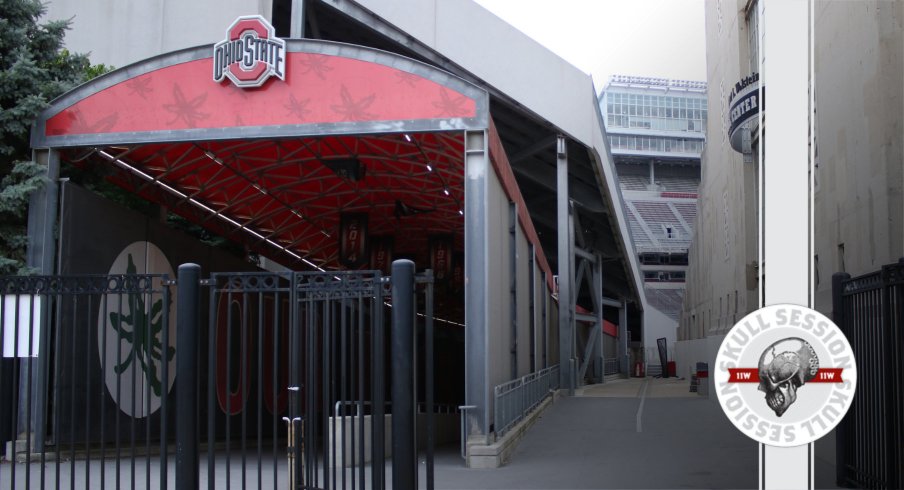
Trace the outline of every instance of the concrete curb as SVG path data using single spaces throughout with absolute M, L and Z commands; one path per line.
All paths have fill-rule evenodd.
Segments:
M 487 445 L 479 444 L 468 444 L 466 463 L 469 468 L 498 468 L 508 463 L 518 444 L 528 430 L 539 418 L 542 413 L 555 402 L 555 400 L 561 397 L 561 390 L 553 391 L 551 396 L 546 398 L 531 412 L 492 444 Z

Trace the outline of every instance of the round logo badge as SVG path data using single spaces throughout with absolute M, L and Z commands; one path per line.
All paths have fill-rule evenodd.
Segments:
M 99 310 L 97 337 L 98 352 L 108 392 L 123 413 L 135 418 L 144 418 L 156 412 L 162 404 L 162 393 L 171 391 L 176 375 L 176 308 L 172 296 L 170 305 L 164 306 L 161 294 L 131 294 L 108 294 L 102 301 Z M 134 274 L 166 274 L 170 277 L 175 277 L 173 270 L 164 253 L 152 242 L 139 241 L 131 243 L 121 251 L 110 267 L 109 275 Z M 168 331 L 168 346 L 162 344 L 164 326 Z M 163 363 L 168 365 L 167 379 L 163 378 Z M 153 284 L 154 289 L 162 289 L 160 282 Z
M 714 374 L 715 387 L 720 404 L 731 422 L 748 437 L 767 445 L 783 447 L 797 446 L 815 441 L 833 429 L 844 416 L 851 405 L 857 382 L 856 364 L 851 346 L 839 328 L 821 313 L 799 305 L 779 304 L 762 308 L 746 316 L 728 332 L 718 352 Z

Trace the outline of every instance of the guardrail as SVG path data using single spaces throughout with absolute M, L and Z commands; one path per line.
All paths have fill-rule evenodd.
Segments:
M 497 386 L 494 389 L 494 420 L 495 432 L 499 437 L 537 406 L 554 390 L 559 388 L 559 366 L 556 365 Z
M 608 358 L 604 360 L 604 375 L 611 375 L 619 373 L 619 360 L 616 358 Z

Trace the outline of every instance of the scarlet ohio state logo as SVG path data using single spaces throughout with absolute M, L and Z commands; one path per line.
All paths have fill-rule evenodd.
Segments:
M 284 40 L 276 38 L 274 28 L 260 15 L 251 15 L 238 17 L 226 31 L 226 39 L 214 45 L 213 62 L 213 78 L 217 83 L 228 77 L 237 87 L 261 87 L 271 75 L 284 81 L 285 73 L 286 45 Z
M 727 334 L 716 357 L 715 387 L 721 406 L 733 424 L 746 435 L 764 444 L 784 447 L 801 445 L 815 441 L 833 429 L 841 420 L 851 405 L 856 387 L 857 375 L 856 364 L 851 347 L 841 330 L 822 314 L 808 308 L 781 303 L 760 309 L 742 319 Z

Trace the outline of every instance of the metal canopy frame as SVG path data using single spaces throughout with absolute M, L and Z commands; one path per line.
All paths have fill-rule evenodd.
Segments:
M 432 234 L 452 234 L 455 248 L 463 248 L 464 212 L 464 131 L 489 128 L 489 98 L 485 91 L 438 68 L 381 50 L 328 41 L 288 40 L 286 82 L 271 80 L 259 89 L 244 90 L 210 79 L 211 45 L 161 55 L 106 74 L 58 98 L 39 116 L 32 133 L 32 147 L 53 149 L 63 160 L 78 165 L 104 165 L 111 181 L 221 235 L 245 244 L 247 248 L 291 267 L 338 268 L 338 235 L 342 213 L 368 212 L 369 235 L 400 235 L 396 253 L 422 253 Z M 354 83 L 363 83 L 372 93 L 353 93 Z M 308 107 L 318 104 L 329 107 L 313 114 Z M 185 73 L 198 75 L 186 80 Z M 355 78 L 370 77 L 365 83 Z

